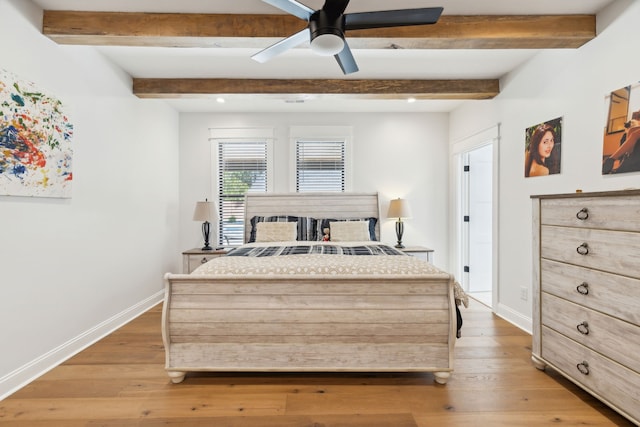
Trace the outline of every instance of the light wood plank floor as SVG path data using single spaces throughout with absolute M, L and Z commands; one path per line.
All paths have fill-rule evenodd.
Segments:
M 464 319 L 463 336 L 457 342 L 455 371 L 447 386 L 435 385 L 432 374 L 212 374 L 190 374 L 182 384 L 172 385 L 163 369 L 164 355 L 160 329 L 161 306 L 156 307 L 17 392 L 0 403 L 0 426 L 165 426 L 265 427 L 346 427 L 509 426 L 543 426 L 556 425 L 621 426 L 633 425 L 552 371 L 540 372 L 530 362 L 531 336 L 492 314 L 483 304 L 473 301 L 468 309 L 462 309 Z

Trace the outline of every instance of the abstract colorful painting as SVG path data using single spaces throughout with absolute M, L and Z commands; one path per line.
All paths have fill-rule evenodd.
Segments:
M 21 80 L 8 71 L 0 69 L 0 195 L 71 198 L 72 168 L 72 146 L 73 126 L 64 112 L 63 103 L 55 97 L 44 92 L 33 83 Z

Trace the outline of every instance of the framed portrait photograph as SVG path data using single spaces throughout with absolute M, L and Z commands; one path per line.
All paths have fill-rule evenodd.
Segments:
M 525 148 L 524 177 L 546 176 L 560 173 L 561 169 L 561 146 L 562 124 L 562 117 L 561 117 L 528 127 L 525 131 Z

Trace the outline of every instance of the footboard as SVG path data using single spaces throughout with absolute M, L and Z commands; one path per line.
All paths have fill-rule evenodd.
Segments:
M 166 274 L 162 329 L 166 355 L 166 370 L 174 383 L 182 382 L 187 371 L 352 371 L 407 372 L 412 371 L 435 372 L 437 382 L 444 384 L 453 368 L 453 350 L 456 333 L 456 324 L 452 278 L 446 274 L 435 275 L 428 280 L 414 277 L 393 278 L 321 277 L 221 277 Z

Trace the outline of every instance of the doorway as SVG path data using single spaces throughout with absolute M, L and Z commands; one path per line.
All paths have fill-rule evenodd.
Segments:
M 451 157 L 451 178 L 452 186 L 451 211 L 455 213 L 451 222 L 452 244 L 452 270 L 465 291 L 471 297 L 493 309 L 499 305 L 498 250 L 498 230 L 499 158 L 499 124 L 452 144 Z
M 493 168 L 493 144 L 489 143 L 480 147 L 474 148 L 462 153 L 463 171 L 463 188 L 462 201 L 463 207 L 462 224 L 463 246 L 462 250 L 463 272 L 463 286 L 468 294 L 488 306 L 492 308 L 492 241 L 493 229 L 492 224 L 493 202 L 492 186 Z

